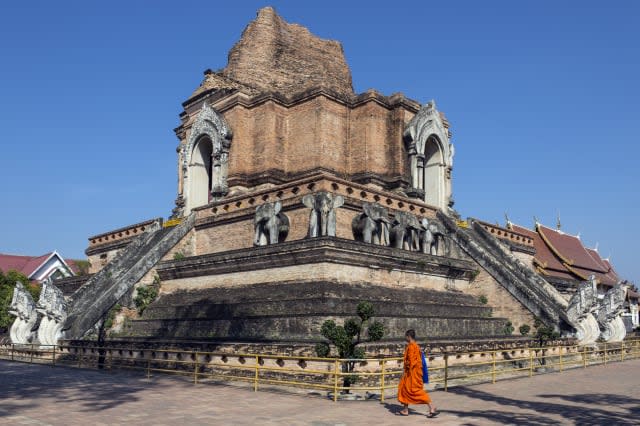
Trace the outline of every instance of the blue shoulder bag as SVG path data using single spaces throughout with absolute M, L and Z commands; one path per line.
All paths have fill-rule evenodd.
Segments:
M 423 376 L 423 383 L 428 384 L 429 382 L 428 369 L 427 360 L 425 355 L 423 351 L 421 351 Z

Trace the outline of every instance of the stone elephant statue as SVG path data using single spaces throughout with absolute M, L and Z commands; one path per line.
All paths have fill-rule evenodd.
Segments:
M 336 195 L 326 192 L 317 192 L 319 193 L 305 195 L 302 199 L 303 204 L 310 209 L 308 237 L 328 236 L 336 236 L 336 209 L 344 204 L 344 199 L 341 195 Z
M 282 206 L 280 201 L 272 203 L 266 203 L 261 205 L 256 208 L 254 223 L 255 230 L 254 245 L 258 246 L 262 246 L 270 244 L 275 244 L 285 240 L 289 230 L 289 220 L 287 216 L 281 212 Z
M 445 235 L 441 226 L 434 220 L 430 221 L 424 217 L 421 222 L 423 229 L 420 240 L 420 252 L 434 255 L 438 255 L 441 245 L 443 245 L 445 241 Z
M 352 219 L 352 230 L 355 239 L 366 243 L 389 246 L 390 242 L 389 233 L 391 222 L 389 218 L 387 209 L 377 203 L 363 203 L 363 211 Z
M 391 230 L 392 242 L 395 248 L 417 251 L 420 249 L 420 234 L 423 229 L 416 216 L 410 213 L 400 211 L 396 213 Z

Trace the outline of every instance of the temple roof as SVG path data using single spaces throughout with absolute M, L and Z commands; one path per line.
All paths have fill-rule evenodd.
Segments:
M 571 235 L 536 223 L 535 231 L 521 226 L 510 224 L 510 229 L 533 238 L 536 251 L 534 258 L 534 264 L 540 274 L 566 280 L 583 281 L 593 274 L 599 283 L 611 286 L 617 283 L 620 279 L 607 260 L 602 259 L 595 249 L 586 248 L 578 236 Z
M 40 256 L 31 256 L 7 254 L 0 253 L 0 271 L 7 272 L 12 270 L 22 274 L 31 280 L 36 281 L 47 278 L 56 269 L 51 269 L 51 259 L 56 260 L 61 267 L 67 269 L 67 273 L 75 274 L 79 272 L 80 268 L 73 260 L 64 260 L 57 251 L 53 251 Z

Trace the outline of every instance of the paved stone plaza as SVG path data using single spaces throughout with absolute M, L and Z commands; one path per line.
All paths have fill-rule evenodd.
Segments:
M 435 392 L 431 395 L 441 408 L 442 414 L 436 419 L 425 419 L 426 407 L 418 407 L 409 418 L 395 415 L 399 408 L 394 401 L 387 405 L 372 401 L 334 403 L 319 397 L 287 394 L 265 391 L 254 393 L 249 386 L 194 385 L 181 378 L 157 376 L 149 380 L 139 375 L 124 373 L 111 374 L 94 371 L 6 362 L 0 360 L 0 425 L 93 425 L 116 424 L 143 425 L 326 425 L 416 425 L 420 424 L 463 425 L 504 424 L 531 425 L 571 424 L 580 425 L 628 425 L 640 423 L 640 386 L 637 379 L 640 360 L 625 362 L 527 378 L 452 389 L 449 393 Z

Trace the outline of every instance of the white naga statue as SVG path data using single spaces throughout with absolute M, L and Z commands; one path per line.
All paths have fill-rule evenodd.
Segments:
M 37 334 L 40 344 L 45 345 L 56 345 L 58 341 L 62 336 L 62 329 L 67 317 L 67 305 L 61 290 L 54 285 L 49 278 L 43 282 L 40 296 L 36 308 L 37 312 L 42 316 Z
M 16 317 L 10 329 L 10 337 L 13 344 L 25 344 L 32 343 L 34 336 L 32 331 L 37 321 L 36 305 L 31 295 L 20 282 L 16 282 L 14 290 L 11 304 L 9 308 L 9 313 Z
M 624 309 L 624 304 L 628 289 L 628 285 L 626 281 L 620 281 L 606 293 L 600 304 L 597 317 L 598 323 L 600 327 L 602 339 L 607 342 L 619 342 L 623 340 L 626 335 L 626 328 L 622 319 L 621 315 Z
M 595 276 L 591 275 L 587 281 L 580 284 L 577 291 L 573 295 L 569 301 L 567 311 L 567 316 L 569 321 L 576 329 L 576 336 L 580 344 L 588 345 L 595 343 L 600 335 L 600 329 L 595 314 L 598 308 L 597 290 Z

